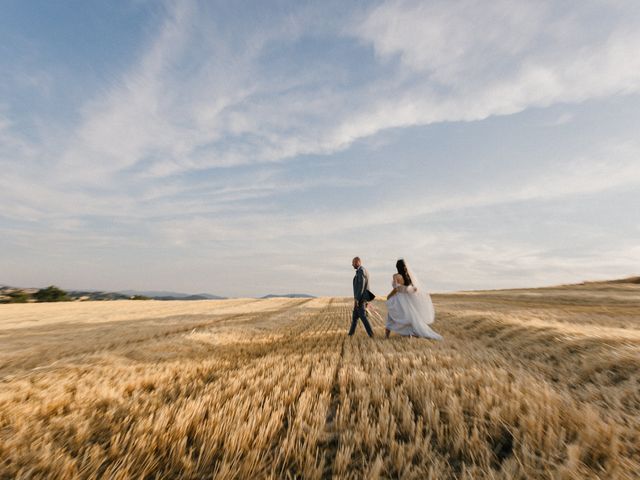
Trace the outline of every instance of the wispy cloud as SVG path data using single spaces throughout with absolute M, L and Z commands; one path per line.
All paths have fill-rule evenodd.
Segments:
M 640 61 L 634 52 L 640 49 L 640 36 L 634 22 L 615 8 L 599 8 L 610 24 L 592 33 L 580 16 L 593 15 L 593 7 L 571 12 L 562 12 L 543 2 L 510 3 L 465 1 L 453 6 L 447 2 L 410 2 L 386 3 L 368 13 L 362 20 L 354 16 L 342 25 L 342 33 L 353 32 L 365 45 L 370 42 L 384 63 L 398 57 L 402 67 L 353 89 L 342 86 L 346 64 L 307 61 L 305 66 L 317 75 L 296 72 L 296 77 L 285 77 L 278 72 L 265 70 L 262 62 L 272 46 L 282 42 L 295 43 L 300 31 L 281 19 L 252 32 L 243 32 L 244 40 L 229 39 L 212 16 L 183 1 L 176 6 L 136 68 L 115 83 L 107 95 L 86 106 L 83 120 L 63 158 L 62 168 L 72 176 L 82 172 L 84 179 L 140 165 L 147 174 L 165 176 L 186 170 L 291 159 L 302 154 L 328 154 L 348 147 L 356 140 L 389 128 L 462 120 L 476 120 L 560 102 L 576 102 L 607 95 L 640 91 Z M 325 77 L 317 78 L 318 69 L 324 69 Z
M 640 88 L 640 58 L 633 53 L 640 48 L 640 35 L 637 28 L 640 16 L 637 10 L 630 14 L 630 2 L 604 3 L 586 2 L 576 9 L 564 10 L 554 2 L 484 2 L 469 0 L 454 3 L 441 1 L 425 3 L 410 0 L 384 3 L 366 15 L 362 23 L 355 28 L 356 35 L 364 42 L 370 43 L 381 60 L 391 63 L 399 62 L 401 67 L 397 72 L 398 88 L 382 102 L 375 103 L 371 113 L 380 121 L 366 129 L 373 132 L 384 127 L 434 123 L 439 121 L 478 120 L 494 115 L 512 114 L 530 107 L 544 107 L 555 103 L 576 102 L 615 94 L 639 92 Z M 595 29 L 590 19 L 596 15 L 600 20 L 599 28 Z
M 84 108 L 83 120 L 71 137 L 59 167 L 61 177 L 100 183 L 105 175 L 134 168 L 137 175 L 166 176 L 190 170 L 293 159 L 300 155 L 329 154 L 349 147 L 355 141 L 385 129 L 459 120 L 478 120 L 494 115 L 511 114 L 533 106 L 544 106 L 560 102 L 576 102 L 612 94 L 640 91 L 640 59 L 633 53 L 640 49 L 640 35 L 634 26 L 638 19 L 628 18 L 621 9 L 590 6 L 570 12 L 552 8 L 553 3 L 535 2 L 514 3 L 465 1 L 452 6 L 449 2 L 404 2 L 385 3 L 363 16 L 346 17 L 340 31 L 373 46 L 383 63 L 399 58 L 401 66 L 355 88 L 345 88 L 341 82 L 348 65 L 307 59 L 304 64 L 313 74 L 297 72 L 293 78 L 265 68 L 263 62 L 272 47 L 283 42 L 295 44 L 300 34 L 299 22 L 309 23 L 309 19 L 300 17 L 295 28 L 288 17 L 243 34 L 241 39 L 222 30 L 214 15 L 190 2 L 177 3 L 137 66 Z M 580 16 L 593 15 L 595 10 L 605 16 L 607 27 L 591 32 Z M 318 79 L 319 68 L 326 74 Z
M 546 123 L 547 126 L 551 126 L 551 127 L 568 124 L 572 121 L 574 117 L 571 113 L 567 112 L 563 112 L 552 121 Z

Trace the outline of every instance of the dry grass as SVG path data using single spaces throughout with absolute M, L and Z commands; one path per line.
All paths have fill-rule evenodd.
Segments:
M 640 467 L 640 285 L 595 285 L 435 296 L 438 319 L 434 327 L 446 337 L 444 343 L 394 337 L 384 341 L 381 324 L 375 324 L 376 340 L 366 337 L 361 328 L 354 338 L 346 338 L 351 306 L 349 299 L 287 299 L 196 302 L 115 302 L 48 305 L 7 305 L 0 308 L 0 478 L 440 478 L 637 478 Z

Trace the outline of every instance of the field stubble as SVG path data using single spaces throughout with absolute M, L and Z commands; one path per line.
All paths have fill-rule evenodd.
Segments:
M 444 343 L 395 337 L 384 340 L 382 323 L 374 319 L 375 340 L 365 336 L 361 328 L 353 338 L 346 337 L 351 307 L 350 299 L 287 299 L 196 302 L 120 302 L 0 307 L 0 478 L 469 478 L 637 478 L 640 467 L 640 327 L 640 286 L 613 285 L 609 288 L 581 287 L 434 296 L 438 317 L 434 328 L 445 336 Z

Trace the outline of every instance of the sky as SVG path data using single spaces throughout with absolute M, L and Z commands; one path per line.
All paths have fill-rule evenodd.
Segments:
M 68 289 L 159 290 L 239 296 L 297 292 L 319 295 L 350 295 L 353 256 L 359 255 L 370 273 L 372 290 L 380 295 L 389 290 L 396 259 L 404 257 L 431 292 L 537 286 L 640 275 L 640 3 L 635 0 L 583 1 L 544 0 L 322 1 L 196 1 L 0 0 L 0 284 L 28 287 L 55 285 Z

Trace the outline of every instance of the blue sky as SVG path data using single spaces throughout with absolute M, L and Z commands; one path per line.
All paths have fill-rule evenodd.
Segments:
M 432 291 L 548 285 L 639 274 L 640 254 L 640 4 L 634 0 L 568 2 L 550 1 L 249 2 L 71 1 L 64 2 L 4 0 L 0 26 L 0 283 L 24 286 L 56 284 L 65 288 L 174 290 L 238 296 L 293 292 L 348 296 L 352 274 L 350 259 L 359 254 L 372 275 L 374 292 L 386 292 L 397 257 L 406 257 Z

